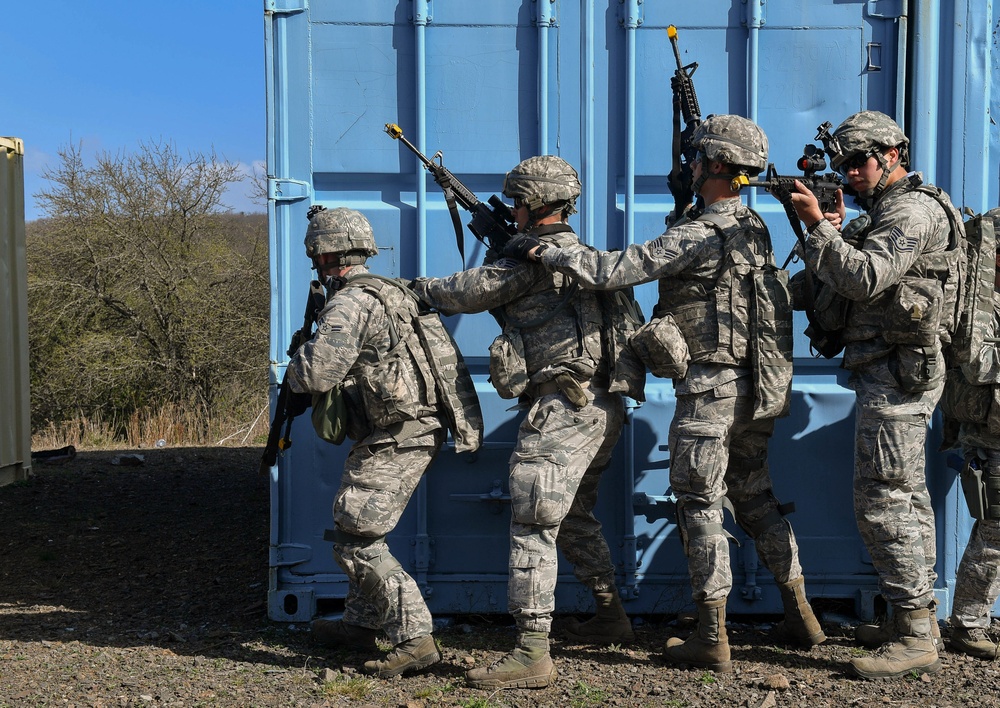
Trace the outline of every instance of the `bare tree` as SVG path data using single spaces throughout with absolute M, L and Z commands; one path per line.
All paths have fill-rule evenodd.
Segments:
M 268 282 L 265 220 L 231 216 L 221 200 L 228 187 L 245 179 L 238 166 L 211 153 L 182 156 L 172 143 L 142 143 L 134 153 L 99 154 L 92 165 L 85 164 L 79 145 L 60 150 L 58 164 L 42 174 L 49 184 L 35 196 L 47 217 L 36 224 L 29 234 L 29 300 L 34 391 L 51 399 L 45 418 L 82 414 L 82 407 L 114 413 L 169 403 L 191 406 L 208 416 L 221 405 L 237 405 L 249 376 L 255 377 L 259 392 L 266 382 Z

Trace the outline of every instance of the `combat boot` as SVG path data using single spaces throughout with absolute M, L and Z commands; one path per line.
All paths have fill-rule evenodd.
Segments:
M 593 593 L 596 606 L 596 615 L 583 623 L 573 619 L 567 623 L 564 632 L 569 641 L 584 644 L 599 644 L 604 645 L 630 643 L 634 641 L 635 637 L 631 624 L 616 588 L 612 587 L 605 591 Z
M 979 628 L 966 628 L 954 627 L 948 645 L 954 651 L 980 658 L 995 660 L 1000 656 L 1000 646 L 990 638 L 985 629 Z
M 778 623 L 773 632 L 775 639 L 784 643 L 795 644 L 807 649 L 824 642 L 826 637 L 806 597 L 804 586 L 804 575 L 797 578 L 787 583 L 779 583 L 778 586 L 784 609 L 784 620 Z
M 856 674 L 864 678 L 896 678 L 913 673 L 920 674 L 933 673 L 940 669 L 941 665 L 934 640 L 931 634 L 931 622 L 928 608 L 910 610 L 895 607 L 893 618 L 894 636 L 891 641 L 883 645 L 871 656 L 851 659 L 851 667 Z
M 377 630 L 356 625 L 347 624 L 341 620 L 316 619 L 311 622 L 311 632 L 314 641 L 323 646 L 331 648 L 352 648 L 370 650 L 375 651 Z
M 678 638 L 667 639 L 664 650 L 664 657 L 667 662 L 677 664 L 684 664 L 723 673 L 732 673 L 731 655 L 725 626 L 726 608 L 726 597 L 718 600 L 698 602 L 698 625 L 694 633 L 683 641 Z
M 374 660 L 365 662 L 362 669 L 364 673 L 381 678 L 387 678 L 399 675 L 417 672 L 439 662 L 441 658 L 436 642 L 431 635 L 424 635 L 397 644 L 391 652 L 382 660 Z
M 868 648 L 877 648 L 893 639 L 895 628 L 891 618 L 887 618 L 878 624 L 867 624 L 859 625 L 855 631 L 855 638 L 856 642 Z M 928 607 L 930 623 L 931 634 L 937 648 L 942 649 L 942 640 L 936 612 L 937 608 L 937 599 L 932 599 Z
M 471 669 L 466 674 L 467 683 L 472 687 L 492 690 L 511 688 L 545 688 L 555 680 L 557 673 L 549 654 L 548 634 L 544 632 L 522 631 L 518 635 L 516 648 L 488 667 Z

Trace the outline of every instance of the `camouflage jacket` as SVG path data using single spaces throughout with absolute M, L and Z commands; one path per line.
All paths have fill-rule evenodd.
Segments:
M 685 331 L 685 339 L 719 339 L 720 326 L 727 338 L 742 330 L 745 343 L 747 321 L 745 308 L 723 306 L 721 314 L 716 307 L 716 286 L 725 261 L 725 239 L 716 227 L 693 217 L 679 220 L 660 236 L 648 242 L 628 246 L 624 251 L 602 252 L 583 247 L 544 250 L 541 261 L 547 268 L 573 276 L 585 288 L 604 290 L 620 288 L 658 280 L 659 300 L 653 316 L 699 306 L 705 311 L 699 323 L 693 318 L 690 324 L 699 331 Z M 678 394 L 699 393 L 736 380 L 741 394 L 749 393 L 751 371 L 744 347 L 739 353 L 700 349 L 701 353 L 695 356 L 685 378 L 674 383 Z M 706 207 L 704 213 L 735 219 L 735 223 L 748 225 L 768 240 L 766 247 L 770 250 L 769 236 L 762 222 L 738 198 L 721 200 Z M 762 263 L 767 258 L 761 252 L 756 254 Z
M 530 385 L 537 385 L 551 380 L 561 373 L 572 373 L 580 382 L 607 376 L 607 367 L 602 351 L 602 310 L 595 294 L 580 290 L 565 275 L 551 273 L 539 264 L 506 259 L 498 260 L 442 278 L 418 278 L 413 283 L 412 288 L 424 302 L 446 314 L 494 311 L 505 330 L 515 328 L 520 330 Z M 540 227 L 531 233 L 547 244 L 560 247 L 569 247 L 580 243 L 569 225 L 561 224 Z
M 389 313 L 377 296 L 365 291 L 365 284 L 352 284 L 349 280 L 345 286 L 331 295 L 317 319 L 317 329 L 312 339 L 302 345 L 287 365 L 292 391 L 317 394 L 326 392 L 341 382 L 350 382 L 359 389 L 382 390 L 389 386 L 401 389 L 400 397 L 409 399 L 412 406 L 406 420 L 375 429 L 367 439 L 368 443 L 394 441 L 414 445 L 434 444 L 433 431 L 443 426 L 438 413 L 430 370 L 418 341 L 402 351 L 402 358 L 392 367 L 384 365 L 390 349 Z M 416 312 L 413 300 L 391 285 L 386 291 L 392 309 L 415 316 Z M 404 344 L 417 336 L 407 323 L 408 317 L 403 316 L 396 319 L 399 338 Z M 364 395 L 360 392 L 346 398 L 366 411 L 352 411 L 371 417 Z M 351 268 L 348 278 L 369 272 L 363 264 Z M 396 378 L 391 383 L 381 380 L 391 375 Z
M 815 228 L 806 242 L 805 259 L 819 279 L 828 284 L 838 293 L 852 302 L 844 331 L 845 342 L 844 367 L 851 369 L 890 353 L 895 346 L 882 339 L 883 315 L 895 294 L 895 288 L 904 276 L 934 277 L 929 271 L 938 265 L 949 248 L 951 229 L 948 216 L 934 197 L 917 190 L 907 177 L 890 184 L 869 210 L 871 225 L 864 235 L 861 249 L 845 241 L 833 225 L 825 220 Z M 948 202 L 960 225 L 963 221 Z

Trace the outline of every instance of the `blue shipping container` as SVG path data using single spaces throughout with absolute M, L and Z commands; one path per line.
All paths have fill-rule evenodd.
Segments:
M 699 62 L 695 78 L 703 113 L 738 113 L 759 122 L 771 139 L 771 161 L 788 174 L 822 121 L 837 123 L 860 109 L 878 109 L 898 118 L 912 141 L 912 163 L 959 204 L 980 211 L 998 203 L 998 134 L 991 115 L 998 55 L 989 0 L 924 1 L 886 0 L 710 0 L 698 4 L 633 0 L 500 0 L 472 3 L 461 0 L 265 0 L 268 131 L 268 182 L 272 272 L 271 381 L 280 381 L 287 361 L 284 351 L 300 321 L 311 267 L 301 245 L 310 205 L 347 206 L 364 211 L 374 227 L 380 253 L 369 265 L 387 276 L 447 275 L 462 268 L 444 198 L 414 156 L 383 133 L 383 124 L 395 121 L 428 156 L 440 150 L 445 164 L 483 199 L 500 190 L 505 172 L 529 155 L 557 153 L 579 169 L 584 189 L 573 225 L 582 241 L 606 250 L 658 236 L 673 204 L 665 183 L 671 155 L 670 77 L 676 64 L 665 28 L 678 26 L 683 63 Z M 487 345 L 498 332 L 492 317 L 486 314 L 447 319 L 475 376 L 487 426 L 484 447 L 475 455 L 442 452 L 389 540 L 395 554 L 418 582 L 433 613 L 506 613 L 508 537 L 507 464 L 519 420 L 487 382 Z M 878 581 L 857 533 L 851 503 L 854 397 L 837 362 L 812 359 L 798 318 L 792 415 L 778 421 L 770 456 L 776 495 L 797 505 L 793 521 L 811 596 L 850 599 L 862 617 L 873 615 Z M 690 590 L 667 487 L 667 431 L 674 403 L 670 382 L 650 377 L 645 404 L 630 408 L 630 423 L 602 485 L 599 509 L 630 614 L 673 613 L 690 604 Z M 305 415 L 292 428 L 296 443 L 272 469 L 269 616 L 277 621 L 303 621 L 342 605 L 348 585 L 323 538 L 347 449 L 318 442 Z M 936 451 L 936 429 L 928 445 L 928 476 L 938 521 L 938 599 L 947 611 L 957 567 L 971 524 L 953 472 Z M 733 613 L 780 613 L 779 594 L 744 533 L 735 527 Z M 780 205 L 767 194 L 745 196 L 768 221 L 780 259 L 795 240 Z M 558 612 L 586 611 L 592 599 L 563 563 L 557 594 Z M 647 316 L 656 300 L 655 286 L 646 284 L 636 292 Z M 483 247 L 466 231 L 466 263 L 479 263 Z

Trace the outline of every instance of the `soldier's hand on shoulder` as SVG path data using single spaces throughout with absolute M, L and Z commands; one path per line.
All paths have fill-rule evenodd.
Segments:
M 537 261 L 542 253 L 548 246 L 542 243 L 538 238 L 530 235 L 523 235 L 510 241 L 504 248 L 503 255 L 523 261 Z

